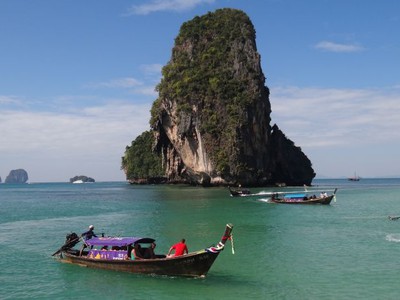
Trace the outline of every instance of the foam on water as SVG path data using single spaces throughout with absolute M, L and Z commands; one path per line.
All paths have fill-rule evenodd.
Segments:
M 400 241 L 400 233 L 396 233 L 398 234 L 387 234 L 386 236 L 386 240 L 390 242 L 392 242 L 399 243 Z

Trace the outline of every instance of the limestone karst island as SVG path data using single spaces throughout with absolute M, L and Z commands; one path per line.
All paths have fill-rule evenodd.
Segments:
M 151 111 L 150 130 L 141 134 L 126 148 L 122 163 L 127 179 L 132 183 L 187 183 L 207 186 L 224 185 L 266 186 L 281 183 L 289 185 L 310 185 L 315 174 L 310 161 L 300 148 L 283 133 L 276 124 L 271 125 L 271 105 L 269 99 L 269 90 L 265 83 L 265 77 L 261 68 L 260 55 L 257 51 L 255 29 L 250 19 L 244 12 L 234 9 L 220 9 L 202 16 L 198 16 L 182 25 L 173 47 L 171 59 L 162 69 L 162 78 L 157 87 L 158 97 L 154 102 Z
M 4 182 L 6 184 L 23 184 L 27 183 L 28 179 L 29 179 L 27 171 L 23 169 L 16 169 L 10 171 Z M 0 184 L 1 182 L 1 176 L 0 178 Z

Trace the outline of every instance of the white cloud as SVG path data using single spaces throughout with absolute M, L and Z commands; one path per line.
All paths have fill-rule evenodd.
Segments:
M 144 87 L 133 89 L 132 92 L 133 94 L 137 94 L 145 96 L 150 96 L 154 100 L 158 97 L 158 93 L 155 90 L 155 86 L 142 86 Z
M 10 103 L 15 101 L 10 97 L 8 96 L 0 96 L 0 104 L 8 104 Z
M 4 110 L 0 112 L 0 122 L 2 130 L 0 137 L 0 155 L 2 162 L 0 177 L 5 178 L 9 171 L 18 168 L 23 168 L 27 170 L 31 181 L 66 181 L 76 175 L 87 175 L 99 180 L 124 180 L 124 175 L 120 168 L 120 161 L 126 146 L 140 134 L 144 131 L 149 129 L 150 104 L 138 105 L 127 103 L 109 103 L 105 105 L 89 106 L 80 109 L 76 109 L 74 113 L 62 113 L 38 111 Z M 71 111 L 67 107 L 64 111 Z
M 272 109 L 272 123 L 276 123 L 286 135 L 291 140 L 304 151 L 311 161 L 318 176 L 330 176 L 335 177 L 350 176 L 355 171 L 364 177 L 389 176 L 399 175 L 398 168 L 400 161 L 398 154 L 400 147 L 400 104 L 400 90 L 395 87 L 376 89 L 332 89 L 288 87 L 270 87 L 271 93 L 270 98 Z
M 143 71 L 146 76 L 155 76 L 158 78 L 162 77 L 161 76 L 161 72 L 163 65 L 159 64 L 147 64 L 141 66 L 141 70 Z
M 215 2 L 215 0 L 152 0 L 154 1 L 140 5 L 134 5 L 128 10 L 128 15 L 146 15 L 154 12 L 165 11 L 177 11 L 175 12 L 186 11 L 192 9 L 197 6 L 203 4 L 207 4 Z
M 316 50 L 317 49 L 318 49 L 330 52 L 358 52 L 364 50 L 364 48 L 358 45 L 346 44 L 342 44 L 326 41 L 322 41 L 315 45 Z
M 0 95 L 0 105 L 19 105 L 21 104 L 21 100 L 17 97 L 13 96 Z
M 333 89 L 287 87 L 271 88 L 272 121 L 278 125 L 288 137 L 303 147 L 326 147 L 334 145 L 342 147 L 357 143 L 365 146 L 378 143 L 387 143 L 393 140 L 400 140 L 400 131 L 393 129 L 400 128 L 400 105 L 400 92 L 395 89 Z
M 142 85 L 143 83 L 140 81 L 134 78 L 128 77 L 124 78 L 119 78 L 108 81 L 107 82 L 93 83 L 88 84 L 87 87 L 92 88 L 130 88 Z
M 156 85 L 160 82 L 162 65 L 160 64 L 148 64 L 146 65 L 141 65 L 140 69 L 146 82 L 146 83 L 131 77 L 112 79 L 106 82 L 90 83 L 85 85 L 86 88 L 95 89 L 105 88 L 110 89 L 129 89 L 129 94 L 134 94 L 146 96 L 150 96 L 154 100 L 158 95 L 155 89 Z
M 144 83 L 133 78 L 125 78 L 113 79 L 109 81 L 105 82 L 95 83 L 86 84 L 85 87 L 91 89 L 99 89 L 103 88 L 110 89 L 122 89 L 129 90 L 129 93 L 138 95 L 149 96 L 155 99 L 158 95 L 155 90 L 155 86 L 159 83 L 160 76 L 154 79 L 156 72 L 154 67 L 149 66 L 144 67 L 145 76 L 153 77 L 147 81 L 149 82 L 146 86 Z M 151 82 L 155 82 L 152 85 Z

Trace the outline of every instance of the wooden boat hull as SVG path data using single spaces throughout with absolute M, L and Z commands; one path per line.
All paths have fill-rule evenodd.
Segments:
M 316 204 L 329 205 L 334 197 L 336 195 L 331 195 L 326 197 L 313 199 L 305 200 L 301 200 L 295 199 L 297 200 L 285 199 L 271 199 L 271 201 L 275 203 L 286 204 L 294 204 L 307 205 Z
M 227 241 L 232 239 L 233 224 L 227 224 L 223 235 L 220 241 L 217 245 L 184 255 L 169 257 L 165 257 L 165 255 L 157 255 L 153 258 L 131 260 L 128 255 L 129 250 L 113 249 L 109 250 L 108 248 L 99 250 L 93 247 L 112 245 L 131 246 L 135 243 L 151 243 L 155 240 L 151 238 L 119 237 L 98 237 L 84 241 L 90 250 L 82 252 L 79 250 L 71 248 L 71 235 L 67 235 L 67 242 L 52 255 L 58 254 L 60 261 L 86 267 L 126 272 L 140 274 L 151 274 L 173 276 L 202 277 L 206 275 L 221 251 L 223 250 Z M 72 241 L 76 240 L 74 235 Z
M 150 274 L 174 276 L 201 277 L 205 276 L 218 256 L 220 252 L 214 253 L 207 252 L 205 249 L 197 252 L 181 256 L 169 258 L 134 260 L 105 260 L 89 258 L 82 256 L 78 256 L 78 253 L 63 252 L 60 259 L 63 262 L 75 264 L 86 267 L 118 271 L 140 274 Z
M 358 181 L 361 179 L 357 178 L 348 178 L 349 181 Z

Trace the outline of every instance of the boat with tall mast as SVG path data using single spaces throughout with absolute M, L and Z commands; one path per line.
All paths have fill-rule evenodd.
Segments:
M 353 177 L 349 177 L 348 180 L 351 181 L 359 181 L 360 179 L 360 177 L 355 173 L 357 172 L 355 172 Z

